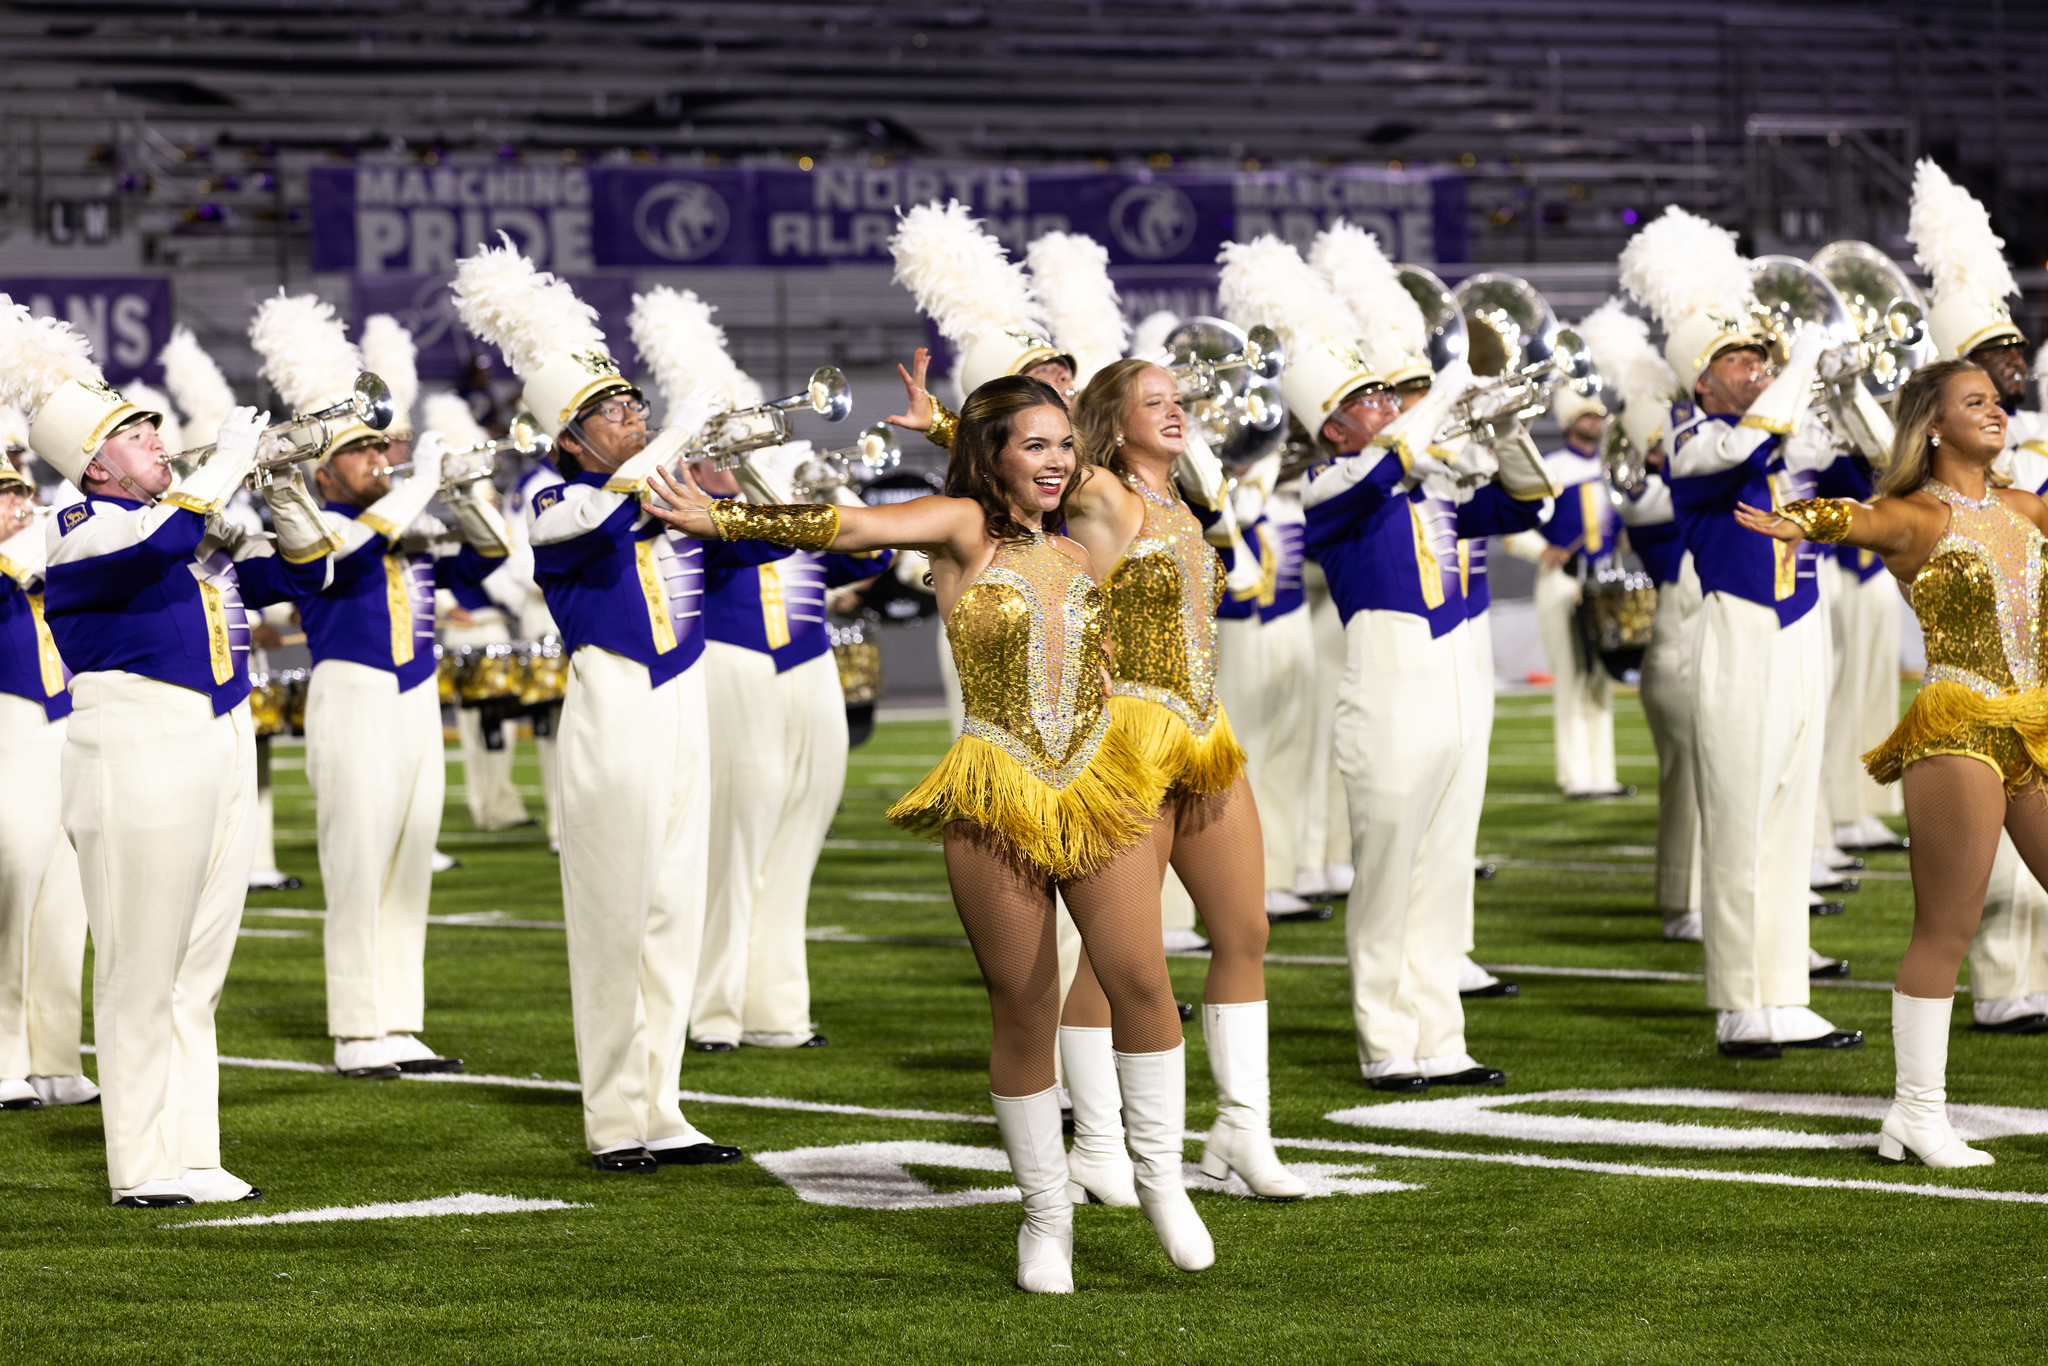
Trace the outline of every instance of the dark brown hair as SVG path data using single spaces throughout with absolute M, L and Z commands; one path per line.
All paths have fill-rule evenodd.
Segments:
M 1086 464 L 1107 468 L 1123 479 L 1129 477 L 1117 439 L 1126 408 L 1147 369 L 1163 368 L 1148 360 L 1134 357 L 1120 360 L 1098 370 L 1076 400 L 1073 413 L 1076 447 L 1080 460 Z
M 1052 386 L 1030 376 L 1006 376 L 982 384 L 966 399 L 959 417 L 943 489 L 946 496 L 972 499 L 983 507 L 987 532 L 994 540 L 1011 541 L 1027 540 L 1032 530 L 1015 520 L 999 474 L 1000 456 L 1014 435 L 1019 415 L 1043 405 L 1067 413 L 1065 402 Z M 1044 525 L 1050 528 L 1063 524 L 1065 502 L 1074 485 L 1071 479 L 1063 490 L 1060 506 L 1046 515 Z
M 1959 375 L 1969 373 L 1988 374 L 1981 365 L 1967 359 L 1947 359 L 1920 366 L 1900 388 L 1893 406 L 1895 433 L 1887 467 L 1879 476 L 1876 492 L 1881 496 L 1902 496 L 1918 489 L 1931 476 L 1932 456 L 1930 430 L 1942 415 L 1950 382 Z M 1992 484 L 2007 482 L 1993 478 Z

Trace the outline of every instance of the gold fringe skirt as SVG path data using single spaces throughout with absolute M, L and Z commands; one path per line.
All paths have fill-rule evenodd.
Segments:
M 1922 685 L 1890 737 L 1862 757 L 1868 774 L 1879 783 L 1897 782 L 1906 767 L 1917 760 L 1944 754 L 1966 755 L 1984 760 L 1999 772 L 2009 794 L 2016 794 L 2048 773 L 2048 689 L 2029 689 L 1990 699 L 1960 683 L 1938 679 Z
M 1116 695 L 1108 700 L 1115 727 L 1126 734 L 1144 759 L 1162 774 L 1169 793 L 1205 796 L 1230 789 L 1246 765 L 1246 756 L 1234 737 L 1224 708 L 1218 702 L 1215 722 L 1205 737 L 1197 740 L 1180 715 L 1164 705 L 1139 697 Z
M 1008 843 L 1017 855 L 1063 882 L 1088 875 L 1128 848 L 1146 831 L 1165 794 L 1163 778 L 1114 723 L 1107 727 L 1088 762 L 1063 789 L 1043 781 L 1002 749 L 975 735 L 963 735 L 919 784 L 890 807 L 886 818 L 900 828 L 939 837 L 948 823 L 964 820 L 983 826 Z

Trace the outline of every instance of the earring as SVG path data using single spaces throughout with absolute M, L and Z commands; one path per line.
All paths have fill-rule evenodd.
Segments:
M 1120 432 L 1116 434 L 1116 443 L 1118 447 L 1122 447 L 1125 443 L 1125 436 Z
M 1935 447 L 1939 447 L 1941 440 L 1938 434 L 1930 434 L 1930 444 Z

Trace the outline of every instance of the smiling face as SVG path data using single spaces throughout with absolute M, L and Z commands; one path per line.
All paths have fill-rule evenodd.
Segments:
M 105 440 L 82 474 L 83 491 L 132 498 L 154 499 L 170 487 L 175 477 L 164 445 L 153 421 L 145 420 L 130 425 Z
M 1009 438 L 996 457 L 996 475 L 998 484 L 1015 511 L 1018 521 L 1030 527 L 1040 524 L 1046 514 L 1058 508 L 1075 471 L 1077 458 L 1068 414 L 1058 408 L 1041 405 L 1018 412 Z
M 1170 460 L 1179 458 L 1185 448 L 1185 416 L 1179 401 L 1177 384 L 1170 373 L 1158 366 L 1148 366 L 1133 387 L 1120 415 L 1119 430 L 1124 439 L 1123 449 L 1129 454 L 1150 455 Z
M 1940 438 L 1940 451 L 1970 462 L 1987 464 L 2003 451 L 2008 418 L 1999 404 L 1999 388 L 1993 377 L 1979 371 L 1965 371 L 1952 377 L 1946 386 L 1940 416 L 1930 428 L 1930 435 Z

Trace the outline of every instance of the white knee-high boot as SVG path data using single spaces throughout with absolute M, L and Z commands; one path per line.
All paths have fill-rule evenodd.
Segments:
M 1090 1195 L 1108 1207 L 1137 1207 L 1132 1162 L 1125 1148 L 1121 1109 L 1122 1101 L 1110 1029 L 1060 1026 L 1058 1033 L 1060 1051 L 1073 1110 L 1073 1144 L 1067 1158 L 1069 1177 L 1068 1195 L 1076 1205 L 1086 1203 Z
M 1039 1294 L 1072 1292 L 1072 1206 L 1066 1192 L 1068 1178 L 1057 1087 L 1026 1097 L 991 1096 L 1003 1143 L 1023 1198 L 1025 1217 L 1018 1235 L 1018 1287 Z
M 1218 1090 L 1218 1116 L 1207 1136 L 1201 1168 L 1206 1175 L 1221 1180 L 1235 1169 L 1255 1196 L 1288 1201 L 1306 1196 L 1306 1186 L 1283 1167 L 1274 1151 L 1270 1134 L 1267 1002 L 1203 1006 L 1203 1028 L 1211 1068 Z
M 1169 1258 L 1179 1269 L 1192 1272 L 1206 1269 L 1214 1263 L 1213 1240 L 1188 1197 L 1183 1174 L 1185 1121 L 1185 1043 L 1163 1053 L 1114 1053 L 1122 1093 L 1127 1139 L 1133 1159 L 1137 1201 L 1154 1227 Z
M 1945 1075 L 1954 998 L 1929 999 L 1909 996 L 1895 991 L 1891 994 L 1896 1066 L 1895 1099 L 1882 1124 L 1878 1155 L 1888 1161 L 1903 1161 L 1908 1151 L 1930 1168 L 1954 1168 L 1994 1164 L 1994 1155 L 1967 1146 L 1952 1130 L 1945 1112 Z

